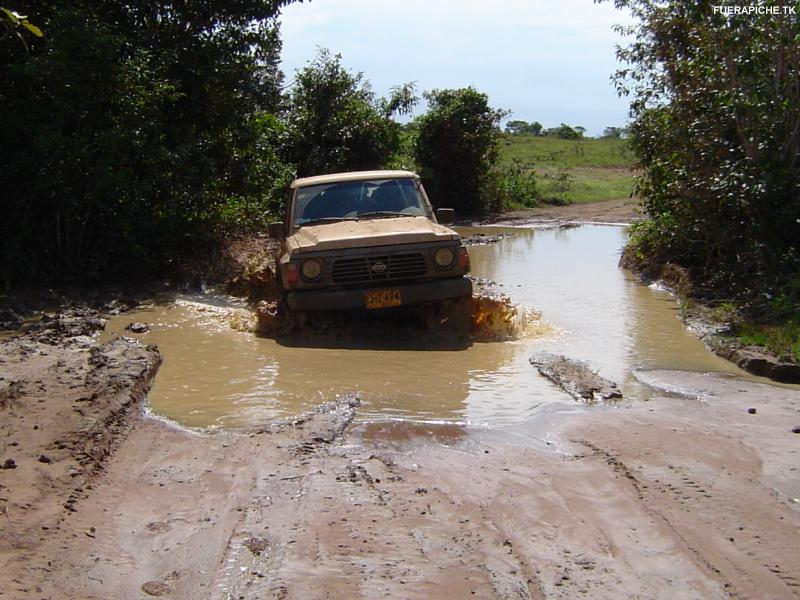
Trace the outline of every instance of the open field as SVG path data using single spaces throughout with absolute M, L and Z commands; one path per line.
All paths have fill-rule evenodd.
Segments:
M 636 159 L 625 140 L 588 138 L 579 140 L 567 140 L 550 137 L 538 137 L 530 135 L 506 135 L 501 149 L 504 163 L 518 161 L 525 169 L 533 169 L 538 176 L 540 192 L 546 197 L 558 173 L 566 173 L 572 183 L 558 196 L 569 202 L 582 203 L 628 198 L 633 190 L 633 166 Z

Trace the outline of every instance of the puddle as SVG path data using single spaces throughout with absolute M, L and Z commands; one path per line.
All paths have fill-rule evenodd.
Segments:
M 602 376 L 620 383 L 625 396 L 645 394 L 645 386 L 634 378 L 631 372 L 655 368 L 739 372 L 734 366 L 706 350 L 702 343 L 686 331 L 679 318 L 679 306 L 669 294 L 639 284 L 616 267 L 627 234 L 625 227 L 585 226 L 569 229 L 496 228 L 464 229 L 462 234 L 507 234 L 496 243 L 470 246 L 473 274 L 523 308 L 513 314 L 494 319 L 495 312 L 487 309 L 485 331 L 501 334 L 510 322 L 541 312 L 544 326 L 538 325 L 519 339 L 502 342 L 475 342 L 465 348 L 410 349 L 387 338 L 384 348 L 347 347 L 346 343 L 323 348 L 285 345 L 249 333 L 254 321 L 239 300 L 211 295 L 183 297 L 119 316 L 108 323 L 106 336 L 123 334 L 125 325 L 136 320 L 151 323 L 151 331 L 136 337 L 159 346 L 165 359 L 150 395 L 151 411 L 188 427 L 240 427 L 299 413 L 343 393 L 358 392 L 362 402 L 360 420 L 413 420 L 495 427 L 521 424 L 544 407 L 573 402 L 541 377 L 527 360 L 533 353 L 548 351 L 586 362 Z

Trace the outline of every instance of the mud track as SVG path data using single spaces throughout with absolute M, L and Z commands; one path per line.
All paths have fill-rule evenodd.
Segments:
M 1 465 L 0 476 L 0 598 L 179 598 L 184 599 L 271 598 L 789 598 L 800 597 L 800 502 L 800 436 L 791 430 L 800 423 L 800 391 L 717 376 L 677 372 L 648 372 L 639 378 L 664 393 L 654 400 L 583 409 L 579 414 L 557 414 L 507 432 L 475 431 L 456 425 L 357 422 L 358 398 L 350 395 L 322 405 L 309 414 L 246 431 L 188 432 L 146 415 L 142 401 L 159 363 L 157 351 L 125 338 L 100 346 L 89 335 L 98 324 L 66 315 L 34 334 L 1 343 L 0 356 Z

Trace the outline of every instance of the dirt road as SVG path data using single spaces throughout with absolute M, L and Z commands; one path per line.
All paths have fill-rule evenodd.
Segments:
M 634 198 L 619 199 L 593 203 L 573 204 L 561 206 L 555 205 L 543 205 L 535 208 L 519 210 L 498 214 L 487 221 L 493 224 L 516 224 L 532 222 L 543 223 L 630 223 L 641 219 L 641 215 L 638 200 Z
M 546 414 L 527 425 L 503 432 L 407 423 L 359 423 L 357 397 L 341 398 L 308 415 L 249 431 L 202 433 L 183 431 L 146 415 L 142 400 L 159 362 L 157 351 L 125 338 L 100 347 L 89 337 L 91 317 L 54 319 L 37 334 L 2 342 L 0 367 L 2 408 L 0 598 L 434 598 L 790 598 L 800 596 L 800 476 L 800 436 L 791 430 L 800 424 L 800 391 L 720 376 L 678 372 L 646 372 L 640 378 L 664 394 L 648 402 L 627 401 Z

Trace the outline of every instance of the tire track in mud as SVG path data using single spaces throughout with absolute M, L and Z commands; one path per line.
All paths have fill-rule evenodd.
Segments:
M 724 577 L 721 569 L 717 566 L 699 550 L 693 546 L 663 512 L 654 509 L 652 505 L 648 500 L 648 485 L 642 482 L 626 464 L 615 454 L 585 439 L 571 440 L 588 448 L 592 451 L 592 455 L 600 458 L 606 462 L 614 472 L 619 474 L 629 481 L 636 493 L 637 497 L 645 511 L 662 521 L 668 530 L 690 554 L 694 559 L 695 564 L 706 571 L 710 576 L 721 581 L 722 586 L 730 597 L 739 597 L 739 593 L 731 581 Z
M 761 535 L 747 534 L 748 505 L 740 501 L 735 501 L 723 474 L 711 470 L 699 460 L 686 461 L 682 464 L 674 458 L 656 471 L 631 468 L 618 453 L 585 439 L 576 439 L 572 441 L 591 450 L 591 456 L 598 457 L 629 482 L 644 510 L 662 522 L 666 529 L 685 550 L 688 557 L 712 579 L 718 581 L 725 596 L 733 598 L 772 597 L 765 589 L 754 589 L 752 579 L 752 561 L 761 559 L 761 566 L 785 585 L 784 591 L 794 597 L 800 597 L 800 582 L 783 568 L 762 544 Z M 757 493 L 757 479 L 747 482 L 748 490 L 736 489 L 747 494 Z M 709 526 L 713 527 L 706 536 L 697 534 Z M 710 515 L 716 513 L 715 526 Z M 769 588 L 778 593 L 773 582 Z M 720 523 L 725 523 L 724 530 L 720 531 Z M 774 521 L 779 522 L 784 517 L 776 517 Z M 773 546 L 781 541 L 771 540 Z M 747 570 L 744 563 L 751 563 Z M 693 456 L 690 450 L 686 456 Z M 721 520 L 718 515 L 726 515 Z
M 398 465 L 388 452 L 340 443 L 341 437 L 318 445 L 314 453 L 308 453 L 306 445 L 321 433 L 317 422 L 305 423 L 303 437 L 290 447 L 291 454 L 297 458 L 257 481 L 252 496 L 262 499 L 249 505 L 231 537 L 229 548 L 214 584 L 212 598 L 281 598 L 488 597 L 526 600 L 543 598 L 536 577 L 529 577 L 521 557 L 516 554 L 511 543 L 490 520 L 480 518 L 481 506 L 458 494 L 455 498 L 437 486 L 428 469 Z M 260 539 L 265 551 L 257 558 L 243 547 L 247 540 Z M 473 518 L 464 518 L 464 508 Z
M 26 524 L 33 547 L 3 548 L 30 563 L 4 563 L 0 596 L 12 598 L 315 598 L 435 597 L 526 598 L 617 598 L 622 590 L 631 597 L 797 597 L 796 510 L 763 473 L 778 451 L 789 457 L 769 475 L 792 473 L 796 445 L 785 420 L 796 417 L 797 397 L 783 391 L 759 406 L 757 419 L 746 411 L 757 390 L 760 400 L 767 392 L 741 383 L 743 404 L 717 416 L 708 402 L 679 414 L 680 399 L 672 399 L 660 415 L 636 408 L 586 416 L 584 427 L 565 439 L 578 439 L 586 454 L 568 457 L 484 440 L 473 433 L 433 432 L 436 426 L 404 423 L 394 437 L 386 426 L 359 440 L 351 424 L 358 403 L 347 397 L 301 417 L 252 432 L 190 433 L 150 419 L 127 421 L 91 412 L 100 403 L 130 393 L 111 362 L 96 365 L 114 381 L 108 397 L 88 394 L 86 370 L 67 360 L 60 366 L 48 347 L 30 368 L 47 367 L 53 386 L 65 394 L 37 407 L 37 376 L 2 397 L 8 411 L 30 410 L 13 451 L 29 453 L 20 468 L 3 471 L 4 485 L 25 471 L 49 476 L 11 506 L 14 528 Z M 58 407 L 82 437 L 76 443 L 47 449 L 49 464 L 25 445 L 41 433 L 39 416 Z M 39 529 L 36 500 L 52 490 L 58 531 Z M 62 505 L 81 477 L 71 477 L 69 465 L 90 476 L 71 512 Z M 758 451 L 764 431 L 786 436 L 767 453 Z
M 495 592 L 499 598 L 525 600 L 543 600 L 545 597 L 541 587 L 537 586 L 532 590 L 531 585 L 535 580 L 534 576 L 528 574 L 523 558 L 515 551 L 512 540 L 503 536 L 500 528 L 490 515 L 485 506 L 481 506 L 482 523 L 495 532 L 496 540 L 492 547 L 501 547 L 508 555 L 505 560 L 491 559 L 487 561 L 484 567 L 488 574 Z
M 14 467 L 3 471 L 0 493 L 1 531 L 0 554 L 3 558 L 3 567 L 0 571 L 0 596 L 6 590 L 17 598 L 41 595 L 40 580 L 55 569 L 60 557 L 52 555 L 46 559 L 52 540 L 71 527 L 74 516 L 102 476 L 107 463 L 124 439 L 141 406 L 160 362 L 159 352 L 129 338 L 97 346 L 89 335 L 103 324 L 89 312 L 76 310 L 43 319 L 32 334 L 4 341 L 0 346 L 0 381 L 12 379 L 2 394 L 2 451 L 5 456 L 12 455 Z M 95 532 L 88 528 L 81 534 L 93 538 Z
M 284 427 L 294 430 L 298 439 L 290 443 L 286 449 L 289 459 L 280 463 L 275 471 L 265 475 L 256 471 L 248 497 L 247 505 L 239 509 L 241 516 L 231 534 L 211 588 L 211 599 L 285 598 L 290 590 L 282 583 L 279 573 L 297 537 L 298 527 L 288 527 L 292 515 L 302 514 L 306 510 L 303 500 L 307 493 L 309 479 L 323 473 L 316 465 L 342 436 L 354 417 L 360 403 L 356 395 L 347 395 L 333 402 L 322 404 L 312 412 L 291 419 Z M 270 430 L 263 429 L 254 435 L 271 435 Z M 287 518 L 276 522 L 275 513 Z

